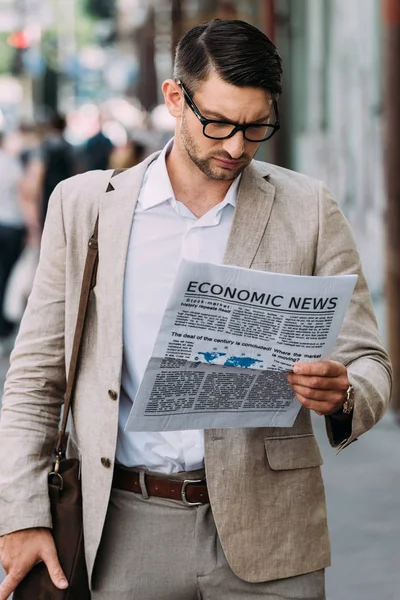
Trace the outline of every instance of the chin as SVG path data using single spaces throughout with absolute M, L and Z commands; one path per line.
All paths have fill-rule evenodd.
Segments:
M 230 172 L 226 173 L 222 172 L 223 173 L 213 173 L 211 176 L 212 179 L 223 181 L 233 181 L 239 174 L 239 172 L 234 172 L 236 173 Z
M 213 170 L 213 172 L 212 176 L 214 179 L 226 181 L 232 180 L 236 179 L 237 176 L 241 174 L 247 165 L 246 165 L 241 168 L 234 171 L 232 170 L 221 168 L 216 169 L 218 170 Z

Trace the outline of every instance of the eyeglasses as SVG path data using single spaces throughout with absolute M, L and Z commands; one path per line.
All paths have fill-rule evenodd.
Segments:
M 203 135 L 208 138 L 217 140 L 228 139 L 235 135 L 238 131 L 242 131 L 245 139 L 251 142 L 261 142 L 269 139 L 278 131 L 280 127 L 278 107 L 276 100 L 272 101 L 276 118 L 275 124 L 258 124 L 254 123 L 244 124 L 233 123 L 228 121 L 211 120 L 203 117 L 193 100 L 185 88 L 182 82 L 178 80 L 177 83 L 181 86 L 184 98 L 187 104 L 203 126 Z

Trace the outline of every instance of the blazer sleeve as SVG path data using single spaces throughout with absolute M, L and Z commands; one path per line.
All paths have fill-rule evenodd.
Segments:
M 347 422 L 337 421 L 330 417 L 326 417 L 326 427 L 329 440 L 332 446 L 339 446 L 339 451 L 375 425 L 383 417 L 389 402 L 392 383 L 392 373 L 390 361 L 380 338 L 369 292 L 365 278 L 363 274 L 359 256 L 350 226 L 341 211 L 338 205 L 324 185 L 320 183 L 319 196 L 319 238 L 314 275 L 357 274 L 358 280 L 331 359 L 341 362 L 347 367 L 349 380 L 355 389 L 354 408 L 351 420 Z
M 47 475 L 52 465 L 52 452 L 56 439 L 65 389 L 64 329 L 65 325 L 65 274 L 66 244 L 62 208 L 62 183 L 54 191 L 50 200 L 42 241 L 39 263 L 33 287 L 11 357 L 10 366 L 6 379 L 0 424 L 0 535 L 26 528 L 52 526 L 47 484 Z

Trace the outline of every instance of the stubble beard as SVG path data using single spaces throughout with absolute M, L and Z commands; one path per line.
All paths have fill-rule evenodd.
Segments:
M 184 147 L 190 159 L 195 166 L 210 179 L 225 181 L 233 181 L 247 166 L 252 159 L 245 155 L 242 156 L 243 163 L 236 169 L 226 169 L 217 166 L 213 167 L 212 162 L 212 158 L 219 158 L 227 160 L 232 160 L 228 153 L 221 151 L 216 151 L 202 158 L 200 155 L 200 150 L 194 139 L 190 133 L 183 116 L 181 130 L 181 139 Z

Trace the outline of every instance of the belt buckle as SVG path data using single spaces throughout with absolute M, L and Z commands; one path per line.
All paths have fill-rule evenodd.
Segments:
M 187 506 L 199 506 L 203 504 L 202 502 L 191 502 L 187 499 L 186 494 L 186 489 L 188 485 L 193 484 L 197 484 L 204 483 L 204 479 L 199 479 L 197 480 L 184 480 L 182 484 L 181 491 L 181 498 L 183 503 Z

